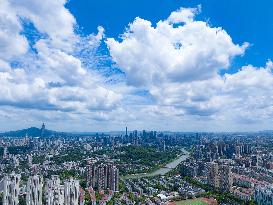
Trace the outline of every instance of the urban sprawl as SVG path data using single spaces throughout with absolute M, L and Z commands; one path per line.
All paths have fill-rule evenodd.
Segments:
M 127 129 L 123 132 L 95 133 L 66 133 L 47 130 L 43 123 L 42 128 L 32 128 L 11 132 L 1 133 L 0 140 L 0 199 L 0 204 L 7 205 L 118 205 L 126 204 L 131 205 L 151 205 L 156 204 L 161 205 L 208 204 L 237 205 L 242 204 L 273 205 L 273 143 L 272 132 L 268 131 L 253 133 L 185 133 L 181 132 L 129 131 Z

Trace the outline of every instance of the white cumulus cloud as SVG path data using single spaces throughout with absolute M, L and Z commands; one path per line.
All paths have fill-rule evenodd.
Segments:
M 110 86 L 106 85 L 104 77 L 94 70 L 86 68 L 83 64 L 77 53 L 81 50 L 81 45 L 85 46 L 83 49 L 87 50 L 85 57 L 92 61 L 93 57 L 91 52 L 89 56 L 88 49 L 93 50 L 98 46 L 103 35 L 103 28 L 99 27 L 98 34 L 85 37 L 78 35 L 75 29 L 76 25 L 76 20 L 69 10 L 65 8 L 66 0 L 49 0 L 43 3 L 33 0 L 24 0 L 20 1 L 8 0 L 0 0 L 0 88 L 0 105 L 5 106 L 12 106 L 16 108 L 44 110 L 82 112 L 96 111 L 114 109 L 121 99 L 121 95 L 112 90 Z M 42 36 L 35 41 L 28 40 L 28 36 L 24 32 L 24 22 L 31 22 L 33 26 Z
M 209 26 L 206 22 L 189 20 L 193 18 L 196 9 L 181 9 L 175 12 L 166 20 L 158 22 L 154 28 L 151 22 L 137 17 L 134 22 L 130 24 L 126 32 L 122 35 L 122 39 L 119 41 L 112 38 L 107 38 L 107 43 L 109 47 L 111 55 L 119 67 L 126 73 L 129 84 L 137 86 L 148 86 L 160 84 L 166 82 L 181 82 L 199 80 L 205 79 L 216 76 L 221 69 L 228 69 L 232 58 L 239 55 L 243 55 L 248 44 L 246 43 L 241 46 L 233 43 L 231 37 L 221 28 L 214 28 Z M 174 23 L 185 22 L 185 24 L 175 26 Z
M 171 13 L 167 20 L 160 21 L 153 27 L 151 22 L 140 18 L 136 18 L 122 35 L 120 39 L 108 38 L 106 42 L 109 48 L 111 56 L 118 66 L 125 72 L 127 84 L 138 89 L 145 89 L 154 97 L 155 103 L 153 107 L 147 106 L 151 113 L 163 115 L 168 119 L 172 119 L 174 123 L 176 117 L 183 119 L 190 119 L 191 123 L 201 124 L 210 121 L 212 125 L 216 125 L 220 120 L 223 124 L 227 123 L 225 129 L 234 128 L 237 123 L 241 124 L 255 122 L 258 124 L 263 123 L 272 118 L 273 103 L 272 99 L 273 93 L 273 85 L 272 62 L 268 61 L 265 67 L 258 68 L 251 65 L 242 68 L 233 74 L 227 74 L 221 75 L 219 71 L 229 69 L 233 58 L 237 56 L 243 56 L 249 44 L 247 42 L 240 45 L 233 42 L 231 36 L 222 28 L 215 28 L 205 22 L 195 20 L 195 16 L 201 11 L 201 7 L 196 8 L 182 8 Z

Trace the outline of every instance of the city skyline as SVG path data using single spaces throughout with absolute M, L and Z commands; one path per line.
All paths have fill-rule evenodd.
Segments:
M 49 0 L 41 5 L 33 0 L 24 0 L 19 2 L 12 0 L 0 0 L 0 130 L 5 131 L 21 129 L 34 126 L 39 128 L 43 121 L 52 130 L 72 132 L 93 132 L 122 131 L 126 125 L 133 130 L 158 130 L 203 132 L 220 132 L 272 130 L 273 105 L 272 40 L 273 29 L 270 22 L 273 17 L 271 10 L 273 2 L 262 3 L 235 0 L 220 2 L 215 0 L 208 2 L 201 0 L 184 1 L 178 0 L 160 2 L 153 0 L 148 3 L 144 0 L 127 2 L 122 0 L 112 1 L 103 0 L 101 1 Z

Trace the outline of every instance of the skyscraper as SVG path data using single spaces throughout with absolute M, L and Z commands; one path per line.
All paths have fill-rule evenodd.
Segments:
M 228 165 L 227 165 L 224 164 L 219 166 L 219 187 L 221 192 L 230 192 L 231 190 L 232 185 L 233 183 L 231 171 L 231 167 Z
M 218 178 L 219 167 L 217 163 L 213 162 L 207 164 L 208 172 L 207 178 L 208 180 L 208 184 L 212 186 L 212 187 L 219 188 L 219 176 Z
M 28 161 L 28 165 L 31 166 L 32 166 L 32 163 L 33 159 L 31 154 L 28 154 L 27 157 Z
M 43 122 L 41 129 L 41 137 L 44 137 L 45 133 L 45 124 Z
M 60 180 L 58 176 L 56 175 L 52 175 L 51 178 L 46 181 L 45 191 L 46 205 L 63 205 L 64 203 L 64 191 L 60 184 Z
M 80 193 L 79 192 L 79 181 L 71 178 L 70 179 L 65 181 L 64 184 L 64 205 L 78 205 L 79 197 Z
M 111 163 L 105 163 L 107 164 L 101 163 L 94 163 L 94 162 L 87 165 L 87 185 L 99 190 L 100 189 L 109 189 L 114 191 L 118 191 L 119 175 L 119 171 L 117 167 Z
M 18 205 L 19 203 L 18 194 L 19 196 L 19 191 L 20 175 L 18 175 L 13 173 L 9 175 L 6 175 L 4 178 L 4 184 L 3 201 L 3 205 Z
M 8 154 L 8 149 L 5 145 L 4 149 L 3 158 L 7 158 Z
M 27 205 L 42 205 L 42 200 L 43 182 L 43 178 L 40 176 L 37 175 L 29 177 L 27 184 L 26 204 Z
M 126 132 L 125 137 L 128 137 L 128 130 L 126 125 Z
M 107 167 L 107 188 L 109 188 L 109 189 L 114 191 L 118 191 L 119 175 L 119 171 L 117 167 L 112 164 L 109 164 Z
M 220 190 L 222 192 L 229 192 L 231 189 L 233 181 L 232 179 L 231 168 L 229 165 L 225 164 L 219 164 L 215 162 L 210 162 L 212 163 L 208 163 L 208 174 L 207 178 L 208 180 L 208 184 L 215 188 Z
M 87 187 L 95 187 L 96 180 L 95 176 L 96 168 L 95 163 L 97 162 L 94 160 L 90 160 L 88 163 L 88 164 L 86 168 L 86 175 Z

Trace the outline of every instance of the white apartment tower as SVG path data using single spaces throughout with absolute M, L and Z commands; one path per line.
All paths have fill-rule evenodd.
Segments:
M 51 178 L 46 181 L 45 192 L 46 201 L 46 205 L 63 205 L 64 203 L 64 193 L 63 186 L 60 185 L 60 180 L 58 176 L 56 175 L 52 175 Z
M 19 203 L 18 194 L 19 196 L 19 191 L 20 175 L 18 175 L 13 173 L 4 177 L 4 184 L 3 201 L 3 205 L 18 205 Z
M 42 205 L 42 200 L 43 182 L 43 178 L 40 176 L 37 175 L 29 177 L 27 184 L 26 204 L 27 205 Z
M 79 197 L 80 193 L 79 188 L 79 181 L 71 178 L 70 179 L 65 181 L 64 184 L 64 205 L 78 205 Z

